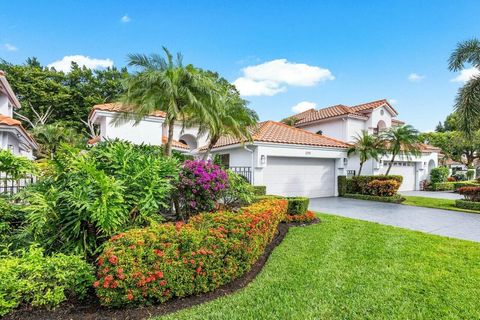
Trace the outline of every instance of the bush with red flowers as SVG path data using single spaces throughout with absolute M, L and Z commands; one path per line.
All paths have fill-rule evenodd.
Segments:
M 396 195 L 398 190 L 401 184 L 397 181 L 392 179 L 390 180 L 374 180 L 367 183 L 366 193 L 370 195 L 377 196 L 385 196 L 387 197 Z
M 233 280 L 248 271 L 274 237 L 279 223 L 284 220 L 287 209 L 287 200 L 275 199 L 258 202 L 242 209 L 239 213 L 223 212 L 200 214 L 190 219 L 188 223 L 181 222 L 162 224 L 142 229 L 134 229 L 114 236 L 105 245 L 103 252 L 98 259 L 98 275 L 94 286 L 102 304 L 109 306 L 120 306 L 130 304 L 147 304 L 166 301 L 175 297 L 182 297 L 210 291 Z
M 222 195 L 222 193 L 228 186 L 228 178 L 227 173 L 218 166 L 209 161 L 199 160 L 186 160 L 184 163 L 179 175 L 178 191 L 179 199 L 183 212 L 189 215 L 201 212 L 209 212 L 215 209 L 215 206 Z
M 465 199 L 471 201 L 476 202 L 480 202 L 480 186 L 469 186 L 465 187 L 462 187 L 457 190 L 457 192 L 465 197 Z
M 285 218 L 285 222 L 286 222 L 307 223 L 312 222 L 316 219 L 316 216 L 314 212 L 310 211 L 307 211 L 301 214 L 287 214 Z

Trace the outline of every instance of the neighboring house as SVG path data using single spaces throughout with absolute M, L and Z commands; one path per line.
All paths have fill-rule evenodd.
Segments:
M 212 154 L 218 156 L 223 165 L 243 175 L 254 185 L 265 185 L 269 194 L 292 196 L 324 197 L 337 195 L 337 176 L 351 174 L 359 168 L 358 156 L 347 157 L 347 150 L 356 134 L 365 129 L 371 133 L 377 133 L 392 126 L 404 124 L 399 120 L 395 119 L 397 112 L 385 99 L 373 102 L 352 107 L 340 105 L 318 110 L 312 109 L 294 116 L 298 120 L 294 127 L 282 123 L 271 121 L 262 122 L 251 128 L 252 141 L 239 140 L 228 136 L 222 137 L 212 150 Z M 137 143 L 160 145 L 165 143 L 168 130 L 165 120 L 165 114 L 160 112 L 148 116 L 135 127 L 131 121 L 116 126 L 111 122 L 121 110 L 121 104 L 106 104 L 94 106 L 89 119 L 100 126 L 100 136 L 97 140 L 118 138 Z M 392 167 L 391 174 L 400 174 L 405 178 L 400 190 L 419 190 L 421 181 L 427 179 L 431 169 L 437 166 L 439 149 L 420 143 L 421 156 L 408 158 L 400 154 Z M 207 137 L 198 136 L 198 128 L 184 128 L 180 122 L 175 128 L 175 149 L 192 154 L 201 154 L 206 151 Z M 369 161 L 364 165 L 363 174 L 369 175 L 385 174 L 390 157 L 386 156 L 379 161 Z
M 89 121 L 99 126 L 100 130 L 100 136 L 89 141 L 92 143 L 107 139 L 120 139 L 139 144 L 143 143 L 153 145 L 161 145 L 166 144 L 168 133 L 168 126 L 165 122 L 165 113 L 161 111 L 155 112 L 141 120 L 137 125 L 133 120 L 125 121 L 116 124 L 114 118 L 122 112 L 122 105 L 118 103 L 108 103 L 94 106 L 89 116 Z M 201 146 L 205 145 L 207 142 L 206 136 L 198 136 L 198 127 L 194 127 L 184 128 L 181 122 L 175 124 L 174 133 L 174 140 L 172 144 L 172 148 L 178 151 L 185 152 L 193 152 Z
M 4 72 L 0 70 L 0 145 L 1 149 L 6 149 L 10 150 L 17 155 L 22 155 L 34 160 L 33 151 L 38 149 L 38 146 L 34 139 L 28 133 L 23 127 L 20 121 L 13 119 L 13 110 L 21 107 L 21 106 L 6 78 Z

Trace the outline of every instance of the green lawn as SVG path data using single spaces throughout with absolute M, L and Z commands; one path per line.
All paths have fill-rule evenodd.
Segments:
M 264 269 L 250 285 L 235 294 L 167 316 L 165 319 L 455 319 L 480 319 L 480 243 L 457 240 L 351 219 L 321 214 L 322 223 L 304 228 L 292 228 L 282 244 L 275 249 Z
M 469 210 L 455 207 L 455 200 L 449 199 L 441 199 L 424 197 L 412 196 L 403 196 L 407 199 L 402 204 L 414 206 L 443 209 L 457 211 L 473 213 L 480 213 L 480 211 Z

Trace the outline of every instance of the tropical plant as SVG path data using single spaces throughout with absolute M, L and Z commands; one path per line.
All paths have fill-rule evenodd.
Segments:
M 30 160 L 23 156 L 19 156 L 15 155 L 9 150 L 0 150 L 0 172 L 5 173 L 9 177 L 15 180 L 21 179 L 29 174 L 34 173 L 36 169 L 34 162 Z
M 369 134 L 366 130 L 362 130 L 362 132 L 356 135 L 353 140 L 353 145 L 347 151 L 348 156 L 355 154 L 359 156 L 360 162 L 359 170 L 357 175 L 360 176 L 364 163 L 369 159 L 378 160 L 381 155 L 383 151 L 381 142 L 377 136 Z
M 388 175 L 394 162 L 396 157 L 401 153 L 408 159 L 412 156 L 416 156 L 420 154 L 419 147 L 419 132 L 414 128 L 410 125 L 404 125 L 402 126 L 396 126 L 392 127 L 385 131 L 380 135 L 380 139 L 384 145 L 385 151 L 391 154 L 392 157 L 389 163 L 388 168 L 385 174 Z
M 464 86 L 459 89 L 454 107 L 459 117 L 459 123 L 460 129 L 470 136 L 475 130 L 480 129 L 480 76 L 476 75 L 466 82 Z M 459 71 L 464 69 L 466 64 L 472 65 L 475 68 L 480 69 L 480 42 L 477 38 L 458 43 L 457 47 L 451 55 L 449 61 L 449 69 L 452 71 Z
M 39 156 L 43 158 L 48 158 L 53 159 L 56 152 L 60 145 L 64 143 L 72 145 L 80 145 L 83 139 L 73 128 L 65 126 L 61 122 L 56 122 L 56 123 L 37 126 L 32 130 L 32 134 L 40 146 L 40 152 Z
M 144 226 L 163 221 L 161 211 L 171 207 L 171 197 L 178 174 L 178 163 L 174 158 L 161 156 L 159 148 L 148 146 L 135 146 L 126 142 L 115 141 L 100 143 L 87 152 L 65 146 L 55 154 L 54 160 L 49 163 L 50 168 L 41 180 L 25 190 L 22 196 L 29 203 L 24 209 L 26 217 L 24 236 L 42 244 L 48 252 L 60 251 L 66 253 L 82 254 L 90 259 L 102 243 L 111 235 L 135 226 Z
M 445 166 L 441 166 L 439 167 L 433 168 L 430 173 L 430 182 L 433 183 L 439 183 L 446 182 L 449 174 L 449 168 Z M 456 181 L 455 178 L 454 181 Z
M 216 91 L 212 79 L 203 72 L 192 65 L 183 66 L 182 57 L 179 52 L 175 61 L 170 52 L 164 46 L 163 50 L 167 59 L 157 54 L 146 55 L 140 54 L 129 54 L 127 65 L 141 69 L 126 80 L 126 91 L 120 100 L 123 104 L 125 112 L 117 115 L 114 122 L 119 123 L 126 120 L 134 120 L 136 124 L 146 116 L 156 111 L 166 111 L 166 123 L 168 127 L 168 138 L 165 150 L 166 155 L 171 155 L 171 152 L 175 123 L 195 116 L 197 122 L 206 123 L 212 121 L 217 113 L 216 103 L 212 103 Z
M 223 204 L 228 207 L 237 207 L 249 204 L 253 201 L 254 197 L 254 187 L 249 183 L 245 177 L 235 173 L 230 170 L 227 170 L 228 180 L 228 188 L 225 189 L 222 195 L 223 200 Z

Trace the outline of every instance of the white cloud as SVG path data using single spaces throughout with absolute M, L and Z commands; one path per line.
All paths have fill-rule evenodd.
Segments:
M 243 76 L 235 80 L 234 84 L 243 96 L 256 96 L 263 95 L 272 96 L 287 89 L 286 85 L 295 86 L 313 86 L 320 82 L 336 79 L 329 70 L 305 64 L 288 62 L 286 59 L 277 59 L 253 66 L 249 66 L 242 69 Z
M 125 15 L 121 17 L 121 22 L 126 23 L 130 22 L 131 20 L 131 19 L 126 13 Z
M 113 66 L 113 61 L 110 59 L 99 59 L 91 58 L 87 56 L 79 55 L 73 55 L 69 56 L 64 56 L 61 60 L 55 61 L 47 65 L 49 68 L 54 67 L 56 70 L 65 72 L 66 73 L 70 72 L 71 68 L 71 63 L 76 62 L 80 67 L 84 66 L 89 69 L 101 69 Z
M 398 102 L 398 100 L 394 99 L 388 99 L 388 102 L 391 104 L 397 104 Z
M 316 103 L 307 101 L 302 101 L 291 108 L 291 110 L 295 113 L 300 113 L 316 107 L 317 105 Z
M 425 76 L 417 74 L 418 73 L 412 73 L 408 76 L 408 80 L 412 82 L 418 82 L 424 79 L 425 77 Z
M 5 50 L 10 51 L 17 51 L 18 49 L 17 47 L 9 43 L 5 43 L 3 46 Z
M 453 82 L 466 82 L 473 78 L 473 77 L 480 76 L 480 70 L 474 67 L 470 67 L 472 68 L 469 68 L 461 70 L 459 75 L 451 80 Z

